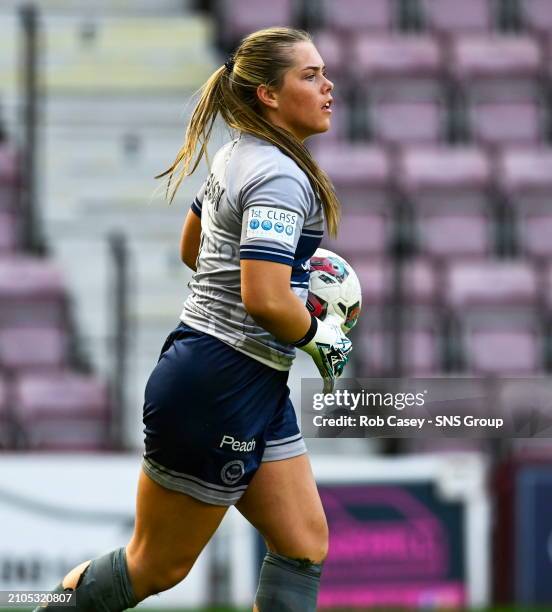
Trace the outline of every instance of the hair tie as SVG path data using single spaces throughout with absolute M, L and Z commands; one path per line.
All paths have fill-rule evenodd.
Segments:
M 227 71 L 231 73 L 233 70 L 235 62 L 234 61 L 232 58 L 230 58 L 224 63 L 224 67 L 225 66 Z

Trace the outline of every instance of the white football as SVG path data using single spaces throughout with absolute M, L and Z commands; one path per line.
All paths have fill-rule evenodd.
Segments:
M 359 280 L 351 265 L 344 259 L 335 253 L 326 249 L 318 248 L 310 260 L 310 270 L 309 293 L 306 305 L 309 311 L 318 318 L 324 320 L 327 315 L 335 315 L 342 321 L 341 328 L 346 335 L 356 324 L 361 310 L 362 298 Z

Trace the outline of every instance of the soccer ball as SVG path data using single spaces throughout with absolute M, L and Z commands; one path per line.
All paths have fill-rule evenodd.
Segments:
M 356 325 L 361 309 L 361 288 L 358 278 L 350 264 L 340 256 L 329 250 L 318 248 L 310 260 L 310 270 L 309 292 L 306 305 L 307 309 L 316 317 L 322 320 L 329 314 L 337 316 L 342 322 L 341 329 L 346 335 Z

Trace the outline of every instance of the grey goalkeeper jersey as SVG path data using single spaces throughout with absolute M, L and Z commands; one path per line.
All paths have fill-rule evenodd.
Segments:
M 196 271 L 189 285 L 192 292 L 184 304 L 181 320 L 191 327 L 214 336 L 251 357 L 279 370 L 289 370 L 295 355 L 294 347 L 281 342 L 254 321 L 242 303 L 240 285 L 240 259 L 251 259 L 272 261 L 291 266 L 291 289 L 305 302 L 308 294 L 309 260 L 322 240 L 324 221 L 322 207 L 305 174 L 294 161 L 268 142 L 248 134 L 247 133 L 221 147 L 214 157 L 210 173 L 192 205 L 192 211 L 201 217 L 201 239 Z

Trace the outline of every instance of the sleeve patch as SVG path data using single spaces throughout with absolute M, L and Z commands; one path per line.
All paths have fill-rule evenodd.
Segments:
M 248 208 L 248 216 L 246 234 L 246 238 L 261 238 L 277 240 L 286 244 L 293 245 L 297 226 L 298 214 L 285 210 L 274 207 L 256 206 Z

